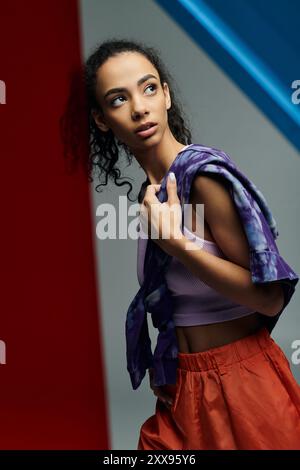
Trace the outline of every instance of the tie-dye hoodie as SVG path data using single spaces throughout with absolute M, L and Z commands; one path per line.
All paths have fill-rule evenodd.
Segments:
M 263 315 L 267 328 L 271 332 L 294 293 L 299 277 L 280 255 L 275 240 L 279 235 L 274 219 L 263 195 L 256 187 L 237 167 L 228 155 L 223 151 L 198 144 L 193 144 L 177 154 L 161 183 L 160 191 L 155 194 L 161 203 L 167 201 L 167 191 L 166 186 L 168 174 L 172 171 L 176 174 L 177 192 L 182 208 L 182 228 L 184 224 L 184 204 L 188 204 L 193 178 L 198 174 L 207 172 L 220 175 L 230 182 L 230 192 L 239 214 L 248 240 L 250 253 L 250 269 L 253 283 L 262 283 L 281 280 L 284 293 L 284 305 L 281 311 L 275 316 L 271 317 Z M 144 281 L 129 307 L 126 320 L 126 341 L 127 369 L 130 375 L 133 389 L 137 389 L 145 376 L 146 370 L 151 366 L 154 370 L 154 385 L 176 384 L 176 377 L 178 346 L 173 317 L 173 300 L 164 276 L 172 257 L 161 249 L 154 241 L 149 238 L 147 244 L 144 266 Z M 149 335 L 147 313 L 151 313 L 153 326 L 158 329 L 157 345 L 152 355 L 151 340 Z M 146 187 L 150 182 L 148 178 L 142 185 L 139 195 L 139 203 L 143 200 Z

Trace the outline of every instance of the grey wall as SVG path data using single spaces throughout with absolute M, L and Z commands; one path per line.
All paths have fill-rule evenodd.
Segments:
M 180 92 L 181 101 L 192 124 L 193 142 L 223 149 L 264 194 L 277 222 L 279 231 L 278 247 L 282 255 L 292 266 L 300 274 L 299 225 L 296 215 L 300 213 L 300 202 L 298 180 L 300 172 L 300 155 L 277 130 L 208 57 L 152 0 L 81 0 L 83 52 L 86 57 L 96 44 L 113 36 L 142 40 L 160 50 L 163 59 L 172 73 Z M 138 390 L 132 390 L 126 366 L 125 333 L 125 322 L 127 309 L 139 287 L 136 275 L 136 262 L 137 242 L 132 240 L 98 240 L 95 233 L 95 246 L 98 262 L 98 278 L 101 302 L 107 374 L 113 449 L 136 449 L 140 426 L 154 412 L 155 398 L 149 386 L 147 375 Z M 291 341 L 300 338 L 299 320 L 300 294 L 297 290 L 294 297 L 277 324 L 272 336 L 283 349 L 290 361 L 293 373 L 300 384 L 300 367 L 291 363 Z M 100 196 L 91 186 L 91 193 L 94 204 L 94 227 L 98 221 L 95 215 L 97 205 L 107 201 L 118 207 L 118 196 L 126 194 L 126 190 L 111 185 Z M 136 163 L 123 172 L 134 179 L 135 193 L 145 178 L 143 171 Z M 156 333 L 149 321 L 152 340 L 155 344 Z

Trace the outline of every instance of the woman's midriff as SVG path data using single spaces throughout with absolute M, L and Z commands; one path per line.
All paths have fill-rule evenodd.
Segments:
M 233 320 L 205 325 L 187 326 L 186 327 L 176 326 L 176 332 L 178 343 L 178 348 L 181 353 L 192 353 L 201 352 L 214 347 L 218 347 L 240 339 L 246 336 L 253 334 L 263 326 L 263 315 L 257 311 L 246 316 L 238 318 Z M 204 239 L 210 241 L 215 242 L 214 238 L 206 221 L 204 221 Z M 195 230 L 195 211 L 193 207 L 192 216 L 192 229 Z
M 189 326 L 183 327 L 176 326 L 176 334 L 178 342 L 178 348 L 181 353 L 192 353 L 201 352 L 214 347 L 218 347 L 240 339 L 246 336 L 253 334 L 263 326 L 262 317 L 260 313 L 256 312 L 240 318 L 228 321 L 204 325 Z

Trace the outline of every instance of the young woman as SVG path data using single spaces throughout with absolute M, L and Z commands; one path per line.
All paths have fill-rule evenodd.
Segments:
M 184 294 L 186 300 L 199 297 L 198 312 L 190 312 L 188 305 L 182 304 L 175 317 L 179 364 L 176 384 L 158 387 L 153 384 L 153 369 L 149 369 L 150 385 L 157 398 L 155 414 L 146 420 L 140 431 L 138 449 L 300 449 L 300 388 L 292 374 L 287 358 L 263 325 L 263 316 L 274 316 L 281 310 L 283 303 L 283 292 L 279 281 L 258 287 L 252 283 L 249 268 L 249 246 L 236 209 L 225 182 L 220 178 L 199 174 L 194 180 L 190 200 L 192 207 L 192 226 L 185 226 L 181 239 L 174 237 L 180 226 L 179 219 L 174 221 L 169 239 L 153 239 L 159 246 L 175 258 L 166 276 L 171 292 Z M 125 151 L 129 161 L 134 157 L 146 173 L 149 183 L 141 202 L 149 217 L 149 227 L 155 225 L 160 234 L 161 222 L 151 219 L 151 203 L 158 204 L 155 195 L 172 162 L 192 145 L 191 133 L 186 126 L 172 86 L 172 81 L 155 50 L 132 41 L 112 40 L 101 44 L 86 61 L 85 72 L 91 141 L 90 169 L 98 169 L 105 179 L 112 178 L 117 185 L 132 184 L 118 181 L 121 173 L 117 166 L 120 147 Z M 202 250 L 189 251 L 184 249 L 187 233 L 194 230 L 196 219 L 196 204 L 204 204 L 205 215 L 202 239 L 198 231 L 197 240 L 204 243 Z M 178 201 L 176 181 L 167 180 L 168 203 Z M 141 243 L 139 250 L 139 282 L 143 282 L 142 266 L 145 246 Z

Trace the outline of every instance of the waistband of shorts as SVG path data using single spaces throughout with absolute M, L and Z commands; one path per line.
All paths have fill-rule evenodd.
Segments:
M 213 369 L 217 369 L 220 367 L 229 365 L 250 357 L 258 353 L 271 346 L 275 343 L 266 327 L 262 327 L 257 332 L 230 343 L 203 351 L 194 353 L 186 353 L 178 352 L 178 368 L 193 371 L 197 371 Z

